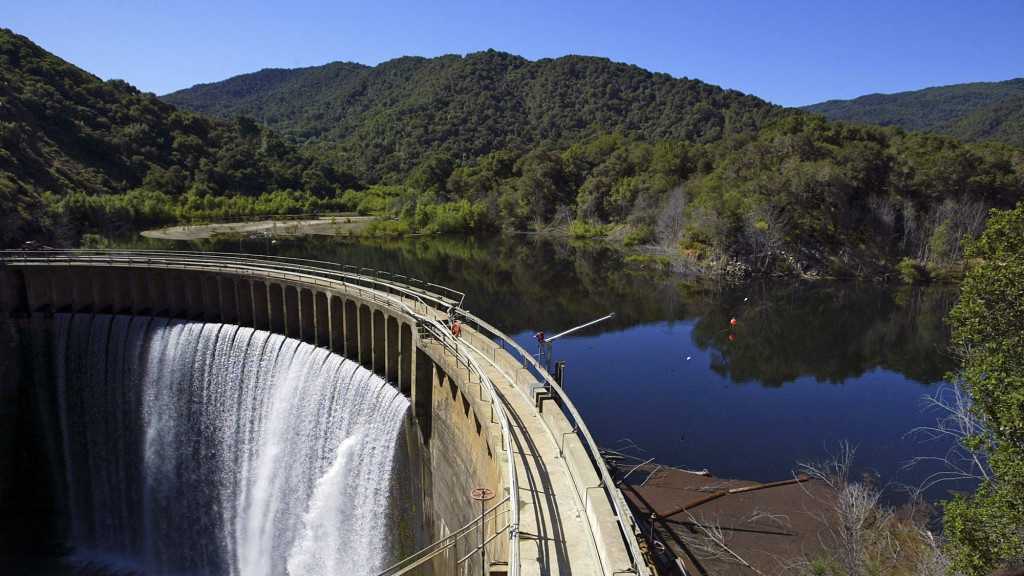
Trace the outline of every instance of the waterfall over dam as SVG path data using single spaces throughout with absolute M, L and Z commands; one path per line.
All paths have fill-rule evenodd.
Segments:
M 394 559 L 393 496 L 398 445 L 410 402 L 382 378 L 342 356 L 284 336 L 237 325 L 102 314 L 56 314 L 54 366 L 71 542 L 79 552 L 149 574 L 300 575 L 372 574 Z

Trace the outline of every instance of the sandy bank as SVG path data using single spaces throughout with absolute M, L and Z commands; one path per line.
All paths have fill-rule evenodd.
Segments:
M 254 234 L 285 237 L 311 235 L 346 235 L 356 233 L 366 228 L 375 218 L 371 216 L 341 216 L 332 218 L 293 220 L 269 220 L 176 226 L 145 231 L 141 233 L 143 237 L 168 240 L 196 240 L 209 238 L 219 235 L 247 235 Z

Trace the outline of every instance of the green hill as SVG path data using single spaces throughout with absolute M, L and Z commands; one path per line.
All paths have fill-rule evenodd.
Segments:
M 250 121 L 223 122 L 180 110 L 119 80 L 104 81 L 41 49 L 25 37 L 0 28 L 0 207 L 0 246 L 22 239 L 74 233 L 103 223 L 94 212 L 118 212 L 117 222 L 128 225 L 175 218 L 169 198 L 190 192 L 194 195 L 250 196 L 291 189 L 310 189 L 309 171 L 323 172 L 337 180 L 328 168 L 298 154 L 297 150 Z M 143 187 L 129 198 L 123 194 Z
M 948 130 L 942 130 L 966 141 L 995 140 L 1000 141 L 1024 148 L 1024 92 L 1022 94 L 985 107 L 963 117 L 948 126 Z
M 694 80 L 653 73 L 640 68 L 595 57 L 570 56 L 533 61 L 506 53 L 487 51 L 461 57 L 452 55 L 433 58 L 403 57 L 371 67 L 346 62 L 292 70 L 269 69 L 168 94 L 162 99 L 179 107 L 226 118 L 242 115 L 252 117 L 296 142 L 323 142 L 338 150 L 370 181 L 406 173 L 428 154 L 440 152 L 454 159 L 475 158 L 500 149 L 529 149 L 543 142 L 566 144 L 597 133 L 616 131 L 648 140 L 665 139 L 710 142 L 729 134 L 756 131 L 780 109 L 755 97 Z
M 893 126 L 914 131 L 927 131 L 952 135 L 970 141 L 992 139 L 1020 146 L 1024 145 L 1024 124 L 1022 120 L 1024 97 L 1024 77 L 1000 82 L 979 82 L 927 88 L 921 90 L 889 94 L 870 94 L 850 100 L 832 100 L 804 107 L 803 109 L 824 115 L 828 119 Z
M 947 275 L 961 264 L 964 244 L 983 227 L 988 208 L 1012 206 L 1024 196 L 1024 151 L 998 142 L 964 143 L 946 136 L 830 121 L 801 111 L 777 108 L 754 97 L 595 58 L 570 57 L 534 62 L 496 52 L 428 59 L 404 58 L 373 67 L 343 64 L 298 70 L 260 72 L 178 94 L 170 100 L 191 98 L 191 106 L 230 120 L 184 111 L 119 81 L 101 81 L 9 31 L 0 33 L 0 245 L 13 245 L 30 238 L 76 245 L 84 232 L 112 233 L 172 220 L 345 209 L 384 216 L 370 231 L 377 234 L 491 232 L 498 229 L 558 232 L 580 238 L 604 237 L 624 245 L 650 244 L 695 270 L 747 275 L 892 277 L 896 271 L 909 280 Z M 961 129 L 983 135 L 1009 125 L 1016 111 L 1010 106 L 998 127 L 964 119 Z

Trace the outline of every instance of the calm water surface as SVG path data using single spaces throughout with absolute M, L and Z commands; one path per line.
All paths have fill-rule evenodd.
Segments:
M 145 247 L 242 251 L 327 260 L 389 270 L 453 287 L 466 293 L 466 307 L 514 337 L 531 352 L 537 348 L 533 335 L 539 329 L 550 335 L 614 311 L 616 318 L 554 343 L 554 358 L 567 361 L 566 387 L 599 443 L 666 464 L 708 470 L 718 476 L 767 481 L 788 478 L 800 462 L 826 459 L 845 440 L 856 446 L 859 470 L 876 473 L 887 486 L 918 485 L 934 468 L 902 468 L 912 457 L 941 455 L 949 447 L 907 434 L 916 427 L 934 424 L 937 414 L 924 408 L 923 397 L 935 392 L 955 363 L 947 351 L 948 332 L 942 320 L 956 299 L 956 288 L 883 287 L 867 284 L 798 284 L 782 282 L 727 286 L 704 284 L 627 262 L 618 251 L 604 247 L 578 247 L 524 236 L 494 240 L 440 238 L 366 242 L 329 239 L 258 241 L 146 242 Z M 944 495 L 942 488 L 928 492 L 932 498 Z

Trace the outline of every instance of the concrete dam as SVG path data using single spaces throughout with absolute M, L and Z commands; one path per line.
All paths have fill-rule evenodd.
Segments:
M 568 396 L 532 356 L 504 334 L 462 308 L 461 292 L 394 274 L 329 263 L 260 256 L 193 252 L 49 250 L 0 253 L 0 429 L 7 441 L 0 446 L 0 502 L 48 502 L 62 538 L 79 553 L 125 570 L 156 574 L 439 574 L 649 574 L 637 527 L 590 434 Z

